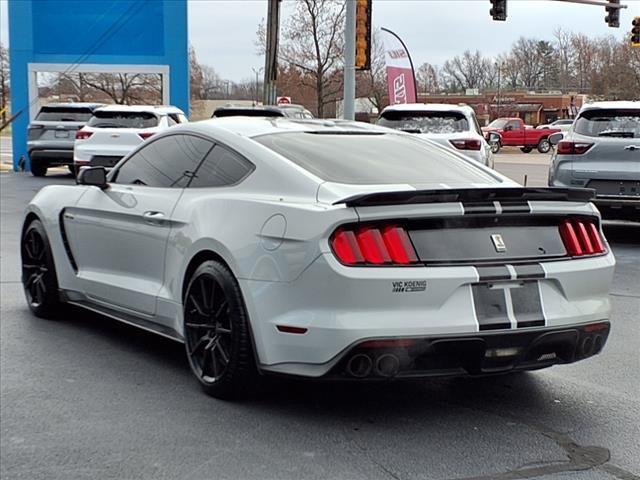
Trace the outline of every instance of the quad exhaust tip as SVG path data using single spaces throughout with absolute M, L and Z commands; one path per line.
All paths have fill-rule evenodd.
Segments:
M 369 376 L 372 370 L 373 364 L 372 358 L 367 355 L 363 354 L 356 354 L 350 358 L 346 368 L 347 372 L 354 377 L 359 378 L 363 378 Z
M 385 377 L 392 377 L 397 375 L 400 367 L 400 362 L 397 356 L 392 354 L 383 354 L 376 359 L 375 366 L 375 374 Z
M 400 368 L 400 360 L 396 355 L 390 354 L 384 354 L 379 356 L 374 359 L 370 356 L 366 354 L 359 353 L 352 356 L 349 360 L 346 366 L 346 370 L 348 374 L 356 378 L 364 378 L 369 376 L 373 373 L 374 375 L 389 378 L 396 376 Z

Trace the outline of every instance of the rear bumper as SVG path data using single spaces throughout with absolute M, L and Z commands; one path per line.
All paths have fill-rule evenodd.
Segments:
M 545 262 L 541 264 L 544 273 L 528 279 L 485 279 L 475 266 L 420 267 L 416 268 L 358 268 L 341 266 L 330 254 L 323 254 L 293 282 L 268 282 L 239 279 L 248 310 L 260 367 L 266 371 L 312 377 L 322 377 L 334 369 L 357 344 L 372 339 L 399 338 L 482 338 L 486 336 L 573 329 L 578 325 L 600 322 L 609 317 L 610 309 L 609 293 L 615 262 L 611 252 L 605 255 L 591 258 Z M 282 326 L 304 328 L 303 334 L 282 332 Z M 477 291 L 477 286 L 492 289 L 486 292 Z
M 603 219 L 612 219 L 640 221 L 640 197 L 633 198 L 627 197 L 601 196 L 597 196 L 592 202 L 597 206 L 601 213 Z
M 62 149 L 35 148 L 28 151 L 30 160 L 33 161 L 44 161 L 50 165 L 73 165 L 73 149 L 70 150 Z
M 521 332 L 486 333 L 460 336 L 440 336 L 394 340 L 387 343 L 383 340 L 362 343 L 350 349 L 325 377 L 329 378 L 343 378 L 378 379 L 470 375 L 483 375 L 544 368 L 557 364 L 568 364 L 588 358 L 599 353 L 606 343 L 610 328 L 609 321 L 604 321 L 565 328 L 543 329 Z M 400 345 L 394 347 L 394 341 Z

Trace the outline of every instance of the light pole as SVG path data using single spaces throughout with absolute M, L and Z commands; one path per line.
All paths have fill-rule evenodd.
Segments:
M 255 74 L 256 79 L 255 82 L 255 93 L 254 106 L 256 106 L 259 102 L 259 77 L 260 73 L 264 70 L 263 67 L 261 67 L 257 69 L 253 67 L 252 66 L 252 70 Z
M 497 96 L 497 118 L 501 117 L 500 116 L 501 102 L 501 64 L 500 62 L 496 62 L 495 66 L 496 66 L 498 74 Z

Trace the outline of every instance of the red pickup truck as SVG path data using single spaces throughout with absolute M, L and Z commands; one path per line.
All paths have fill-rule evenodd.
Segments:
M 546 129 L 536 129 L 526 125 L 521 118 L 498 118 L 482 129 L 486 136 L 492 132 L 501 134 L 501 141 L 492 143 L 492 149 L 493 153 L 497 153 L 502 146 L 515 146 L 520 147 L 521 151 L 525 153 L 530 153 L 535 147 L 541 153 L 548 153 L 552 147 L 549 141 L 549 136 L 562 130 L 552 128 Z

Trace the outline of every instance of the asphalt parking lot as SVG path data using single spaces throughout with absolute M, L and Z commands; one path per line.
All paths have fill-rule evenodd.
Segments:
M 37 179 L 27 173 L 0 173 L 0 476 L 4 479 L 347 479 L 535 479 L 624 480 L 640 478 L 640 225 L 610 223 L 604 228 L 618 261 L 612 293 L 612 333 L 603 354 L 582 362 L 531 373 L 476 379 L 445 379 L 371 385 L 318 383 L 271 380 L 259 397 L 233 404 L 204 396 L 191 374 L 181 345 L 81 310 L 57 321 L 33 318 L 24 301 L 20 280 L 18 249 L 20 222 L 24 206 L 42 185 L 74 182 L 68 174 L 56 173 Z M 528 185 L 544 185 L 548 155 L 506 153 L 498 156 L 496 168 L 520 183 L 526 174 Z

